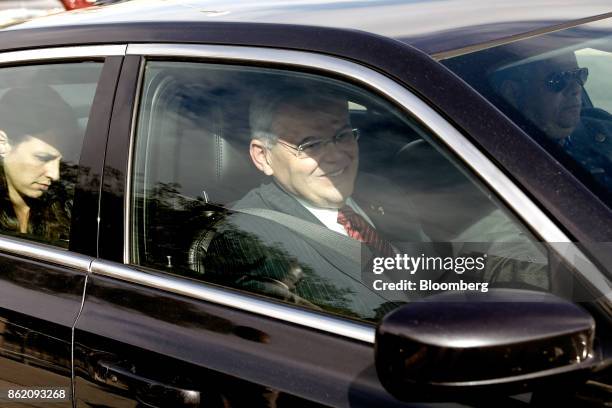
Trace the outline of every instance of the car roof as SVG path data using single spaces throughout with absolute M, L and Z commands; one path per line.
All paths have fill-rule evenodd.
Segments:
M 580 23 L 582 19 L 593 20 L 612 10 L 609 0 L 524 0 L 502 1 L 480 0 L 336 0 L 332 1 L 318 0 L 265 0 L 254 2 L 250 0 L 217 1 L 205 0 L 134 0 L 100 7 L 94 7 L 37 19 L 10 27 L 7 30 L 46 27 L 153 22 L 235 22 L 268 23 L 330 27 L 360 30 L 392 38 L 414 46 L 429 54 L 442 53 L 468 47 L 472 47 L 518 36 L 531 32 L 552 30 L 560 26 Z

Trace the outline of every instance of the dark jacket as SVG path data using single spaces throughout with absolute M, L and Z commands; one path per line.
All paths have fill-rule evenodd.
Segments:
M 294 303 L 311 305 L 362 319 L 377 319 L 388 309 L 394 307 L 393 299 L 370 288 L 372 273 L 369 263 L 371 254 L 363 244 L 360 259 L 351 258 L 333 246 L 324 244 L 294 231 L 281 224 L 249 214 L 234 212 L 216 226 L 217 232 L 208 249 L 204 267 L 206 277 L 221 284 L 261 293 Z M 288 214 L 324 228 L 323 224 L 295 199 L 274 183 L 269 183 L 252 190 L 232 207 L 237 211 L 249 208 L 268 209 Z M 359 203 L 377 227 L 385 224 L 383 211 L 367 212 L 371 205 Z M 345 236 L 337 234 L 337 240 L 351 241 L 353 245 L 361 245 Z M 394 301 L 407 301 L 405 294 L 399 294 Z
M 612 192 L 612 115 L 600 109 L 594 108 L 586 109 L 582 112 L 581 121 L 572 134 L 564 143 L 562 147 L 566 153 L 570 156 L 603 187 L 609 191 L 607 192 Z
M 30 208 L 28 231 L 22 235 L 19 230 L 19 224 L 9 194 L 4 172 L 0 161 L 0 230 L 6 233 L 12 233 L 18 236 L 22 236 L 58 246 L 68 248 L 69 239 L 72 201 L 68 197 L 68 193 L 61 182 L 53 183 L 50 189 L 38 199 L 25 199 Z

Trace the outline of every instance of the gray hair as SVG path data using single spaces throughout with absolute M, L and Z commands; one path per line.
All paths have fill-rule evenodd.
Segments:
M 279 137 L 272 132 L 273 123 L 279 106 L 284 103 L 285 95 L 281 92 L 265 91 L 255 95 L 250 104 L 249 119 L 251 131 L 251 138 L 263 141 L 266 145 L 269 149 L 276 144 Z
M 254 95 L 251 101 L 250 106 L 249 118 L 251 131 L 251 138 L 261 140 L 270 148 L 276 144 L 279 136 L 274 133 L 272 128 L 278 112 L 281 106 L 293 106 L 314 111 L 320 111 L 328 104 L 342 100 L 346 100 L 346 98 L 332 90 L 324 89 L 316 84 L 312 84 L 308 87 L 304 86 L 298 86 L 274 87 L 261 92 Z

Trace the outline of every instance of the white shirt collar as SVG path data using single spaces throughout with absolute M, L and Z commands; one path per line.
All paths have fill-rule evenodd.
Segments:
M 310 212 L 326 227 L 331 230 L 346 236 L 348 236 L 343 226 L 337 223 L 338 209 L 334 208 L 323 208 L 314 206 L 301 198 L 294 195 L 292 196 L 304 207 Z M 346 204 L 353 209 L 356 213 L 360 215 L 369 223 L 374 227 L 374 225 L 369 217 L 363 211 L 351 197 L 346 200 Z

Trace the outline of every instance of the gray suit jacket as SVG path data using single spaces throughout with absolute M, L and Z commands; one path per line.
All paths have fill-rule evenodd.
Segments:
M 312 304 L 330 311 L 363 319 L 378 319 L 388 310 L 397 306 L 396 302 L 409 300 L 405 293 L 395 294 L 393 299 L 387 294 L 374 291 L 371 286 L 373 276 L 369 262 L 371 254 L 364 245 L 361 259 L 352 259 L 334 248 L 295 232 L 281 224 L 249 214 L 233 212 L 216 226 L 216 234 L 208 249 L 204 264 L 206 277 L 221 284 L 260 293 L 296 303 Z M 238 211 L 249 208 L 268 209 L 291 215 L 323 227 L 319 220 L 289 194 L 272 182 L 252 190 L 234 205 L 233 209 Z M 374 205 L 359 203 L 377 227 L 385 225 L 384 211 L 368 211 Z M 416 228 L 413 239 L 421 239 L 420 228 Z M 352 240 L 347 237 L 338 234 L 338 240 Z

